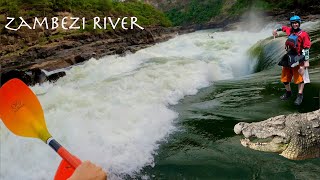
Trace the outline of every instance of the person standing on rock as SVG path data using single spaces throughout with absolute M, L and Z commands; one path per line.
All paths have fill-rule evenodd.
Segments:
M 308 33 L 300 29 L 301 21 L 299 16 L 293 15 L 290 20 L 291 27 L 285 26 L 281 28 L 274 30 L 273 33 L 274 37 L 278 36 L 277 31 L 281 31 L 285 32 L 288 36 L 285 46 L 287 53 L 281 60 L 278 65 L 282 66 L 281 82 L 284 83 L 286 91 L 280 98 L 281 100 L 285 100 L 289 99 L 292 95 L 290 84 L 293 76 L 294 80 L 294 84 L 298 84 L 298 94 L 296 99 L 294 103 L 296 105 L 300 105 L 303 100 L 303 92 L 305 84 L 310 82 L 308 71 L 309 63 L 309 50 L 311 46 L 311 42 Z

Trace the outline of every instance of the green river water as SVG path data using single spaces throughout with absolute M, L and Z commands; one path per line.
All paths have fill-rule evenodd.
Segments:
M 279 97 L 284 92 L 284 88 L 279 79 L 281 70 L 279 66 L 275 65 L 284 52 L 278 52 L 282 47 L 285 38 L 274 43 L 271 39 L 264 40 L 256 45 L 261 49 L 259 62 L 256 68 L 256 73 L 238 79 L 219 81 L 215 82 L 212 86 L 202 89 L 197 95 L 185 97 L 178 105 L 171 107 L 180 114 L 177 121 L 178 131 L 170 136 L 165 143 L 163 142 L 156 156 L 155 167 L 151 168 L 145 168 L 144 173 L 152 179 L 320 179 L 320 159 L 315 159 L 300 161 L 292 161 L 275 154 L 256 151 L 243 147 L 240 143 L 241 136 L 236 135 L 233 131 L 234 125 L 241 121 L 250 122 L 261 121 L 273 116 L 284 114 L 308 112 L 319 109 L 320 83 L 320 29 L 314 30 L 310 33 L 313 44 L 311 50 L 312 57 L 311 62 L 310 75 L 312 83 L 306 85 L 304 93 L 304 102 L 300 107 L 296 107 L 293 103 L 295 96 L 288 101 L 280 101 Z M 293 93 L 297 94 L 297 85 L 292 85 Z

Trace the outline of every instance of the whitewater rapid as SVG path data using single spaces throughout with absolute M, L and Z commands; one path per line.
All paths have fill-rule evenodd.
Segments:
M 170 109 L 170 105 L 177 104 L 184 96 L 197 94 L 198 89 L 212 85 L 215 81 L 240 77 L 252 73 L 255 63 L 247 57 L 247 50 L 258 41 L 271 35 L 270 28 L 256 33 L 235 31 L 219 32 L 215 30 L 200 31 L 190 34 L 180 35 L 170 40 L 122 57 L 114 55 L 105 57 L 98 60 L 92 59 L 81 65 L 75 66 L 67 71 L 67 75 L 53 84 L 45 83 L 31 88 L 37 93 L 44 110 L 47 126 L 54 138 L 82 160 L 89 160 L 102 166 L 109 173 L 109 179 L 120 179 L 126 176 L 133 176 L 146 166 L 153 166 L 159 143 L 165 141 L 169 134 L 175 131 L 175 120 L 179 115 Z M 52 179 L 61 159 L 49 147 L 39 140 L 18 137 L 9 132 L 1 121 L 0 132 L 0 179 Z

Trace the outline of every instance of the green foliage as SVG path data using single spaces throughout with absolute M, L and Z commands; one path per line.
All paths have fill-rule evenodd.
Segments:
M 91 18 L 95 16 L 107 16 L 109 15 L 121 17 L 128 16 L 136 16 L 138 19 L 138 23 L 142 25 L 159 25 L 163 26 L 180 25 L 196 23 L 204 23 L 221 14 L 221 9 L 226 1 L 222 0 L 187 0 L 188 4 L 181 6 L 176 6 L 169 10 L 164 14 L 151 6 L 139 0 L 126 0 L 124 3 L 117 0 L 0 0 L 0 14 L 5 14 L 12 17 L 27 16 L 31 17 L 36 16 L 47 16 L 54 15 L 55 12 L 61 12 L 65 11 L 70 12 L 75 16 Z M 264 10 L 275 8 L 288 9 L 290 10 L 296 8 L 307 8 L 313 5 L 320 5 L 320 1 L 310 0 L 240 0 L 236 0 L 235 4 L 228 10 L 227 14 L 233 16 L 238 16 L 252 7 Z M 168 0 L 167 3 L 172 2 Z
M 170 10 L 167 11 L 166 14 L 171 21 L 172 21 L 174 25 L 183 25 L 190 24 L 207 22 L 212 18 L 218 15 L 224 14 L 230 17 L 238 16 L 242 14 L 252 8 L 254 9 L 263 10 L 280 9 L 287 10 L 291 11 L 295 9 L 304 9 L 308 10 L 311 6 L 320 5 L 320 1 L 312 0 L 258 0 L 235 0 L 231 8 L 226 12 L 221 12 L 222 8 L 226 3 L 230 3 L 230 1 L 220 0 L 187 0 L 186 2 L 187 4 L 182 6 L 180 5 L 173 5 Z M 167 4 L 172 1 L 167 0 Z M 163 5 L 163 3 L 159 6 Z
M 171 23 L 165 15 L 150 5 L 135 0 L 131 0 L 124 2 L 115 1 L 111 0 L 0 0 L 0 14 L 5 14 L 8 16 L 14 17 L 25 16 L 29 17 L 38 16 L 53 16 L 55 12 L 71 12 L 73 15 L 81 17 L 86 17 L 89 19 L 96 16 L 100 16 L 100 17 L 112 15 L 113 16 L 123 17 L 128 16 L 134 16 L 138 18 L 138 24 L 143 25 L 152 25 L 171 26 Z M 90 23 L 88 25 L 90 28 Z
M 136 23 L 143 25 L 158 25 L 165 26 L 167 27 L 172 25 L 169 19 L 161 12 L 157 10 L 153 7 L 150 5 L 140 2 L 131 0 L 131 1 L 125 3 L 115 2 L 114 3 L 114 13 L 119 14 L 123 14 L 129 16 L 134 16 L 138 18 L 138 22 Z
M 253 0 L 236 0 L 238 1 L 234 4 L 230 10 L 230 14 L 233 15 L 239 15 L 243 13 L 245 11 L 252 6 Z
M 212 18 L 216 16 L 220 13 L 223 4 L 223 0 L 211 0 L 203 1 L 197 0 L 193 0 L 185 7 L 179 7 L 174 8 L 167 12 L 165 13 L 174 24 L 175 25 L 181 25 L 193 23 L 202 23 L 208 21 Z
M 269 2 L 265 0 L 238 0 L 232 7 L 230 10 L 230 14 L 234 16 L 239 15 L 243 13 L 249 9 L 251 8 L 255 9 L 264 10 L 268 10 L 275 6 Z M 278 1 L 277 3 L 279 3 Z
M 233 15 L 238 15 L 242 13 L 250 8 L 254 8 L 264 10 L 269 10 L 275 8 L 277 9 L 290 10 L 298 9 L 307 8 L 313 5 L 320 5 L 320 1 L 310 0 L 280 0 L 282 1 L 274 0 L 237 0 L 237 1 L 233 6 L 229 12 Z
M 4 0 L 0 1 L 0 8 L 1 6 L 0 12 L 7 12 L 7 16 L 8 15 L 12 17 L 16 17 L 20 16 L 16 13 L 19 11 L 19 5 L 20 5 L 18 0 Z
M 320 5 L 320 1 L 316 0 L 284 0 L 280 1 L 276 0 L 263 0 L 266 2 L 270 4 L 275 8 L 287 9 L 304 8 L 309 8 L 311 6 L 316 5 Z
M 103 11 L 108 11 L 112 10 L 112 0 L 98 0 L 97 7 L 98 5 L 97 9 Z
M 272 7 L 273 6 L 269 3 L 262 0 L 257 0 L 259 1 L 255 1 L 255 4 L 254 2 L 253 7 L 257 8 L 258 9 L 262 9 L 266 10 L 267 9 L 271 9 Z

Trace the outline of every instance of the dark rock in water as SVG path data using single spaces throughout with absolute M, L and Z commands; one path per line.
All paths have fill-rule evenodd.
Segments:
M 50 82 L 55 82 L 60 78 L 65 76 L 66 74 L 66 72 L 62 71 L 60 72 L 59 72 L 52 74 L 48 76 L 47 75 L 47 80 Z
M 16 78 L 17 78 L 21 80 L 28 85 L 31 85 L 32 81 L 31 77 L 23 71 L 19 70 L 11 70 L 0 74 L 1 78 L 0 84 L 1 86 L 5 83 L 11 79 Z
M 42 83 L 46 81 L 47 80 L 46 77 L 45 73 L 40 69 L 38 68 L 34 68 L 36 69 L 26 70 L 27 71 L 19 70 L 12 70 L 5 72 L 1 74 L 1 86 L 5 83 L 11 79 L 16 78 L 17 78 L 23 81 L 25 84 L 30 85 L 34 85 L 37 83 Z
M 67 74 L 63 71 L 58 72 L 47 75 L 44 71 L 38 68 L 33 68 L 35 69 L 28 70 L 22 71 L 24 70 L 12 70 L 5 72 L 0 75 L 1 78 L 0 85 L 1 86 L 5 83 L 11 79 L 16 78 L 20 79 L 21 80 L 26 84 L 30 86 L 34 85 L 38 83 L 40 84 L 46 82 L 46 81 L 53 82 L 57 81 L 60 77 L 62 77 L 66 75 Z
M 31 75 L 32 83 L 29 85 L 34 85 L 38 83 L 40 83 L 40 84 L 46 81 L 47 80 L 46 75 L 41 69 L 37 68 L 33 69 L 31 69 Z
M 85 61 L 91 58 L 92 57 L 92 53 L 82 53 L 82 54 L 75 56 L 74 59 L 75 63 L 80 63 Z
M 117 54 L 124 54 L 126 50 L 124 47 L 120 47 L 114 52 Z

